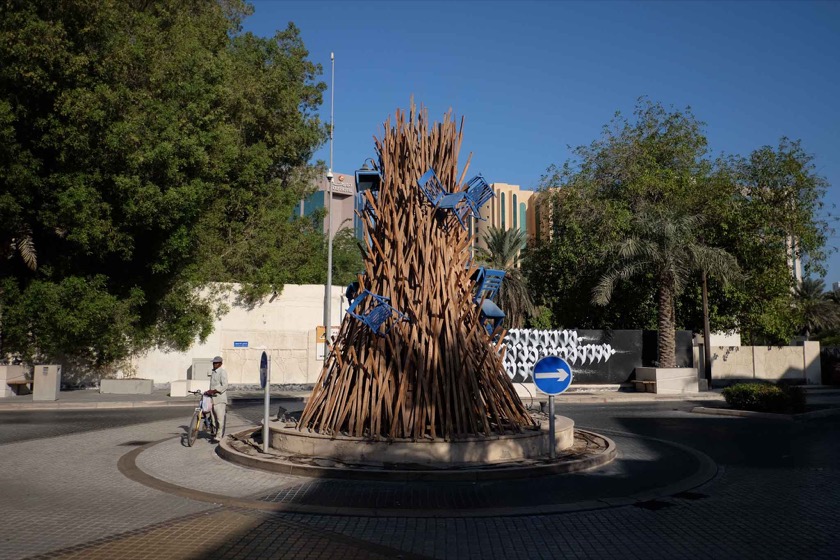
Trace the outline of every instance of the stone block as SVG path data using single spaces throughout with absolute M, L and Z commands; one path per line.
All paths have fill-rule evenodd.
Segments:
M 179 380 L 170 382 L 170 386 L 169 397 L 186 397 L 188 393 L 187 392 L 187 386 L 190 380 Z
M 6 381 L 20 381 L 30 379 L 27 375 L 27 370 L 21 365 L 0 365 L 0 398 L 12 397 L 16 394 L 12 387 L 7 384 Z
M 656 382 L 654 383 L 644 383 L 648 391 L 660 394 L 673 394 L 694 393 L 699 392 L 699 389 L 696 368 L 635 368 L 636 382 Z
M 33 401 L 54 401 L 58 400 L 60 390 L 61 378 L 61 365 L 48 365 L 40 364 L 33 367 Z
M 179 380 L 171 382 L 169 396 L 172 397 L 185 397 L 189 395 L 190 391 L 194 391 L 198 390 L 203 392 L 209 390 L 209 379 L 204 380 L 198 379 L 190 379 L 188 380 Z

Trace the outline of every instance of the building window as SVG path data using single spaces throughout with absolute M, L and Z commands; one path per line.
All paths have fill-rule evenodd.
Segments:
M 520 203 L 519 208 L 519 228 L 523 233 L 527 233 L 527 209 L 525 203 Z
M 512 194 L 512 207 L 513 229 L 516 229 L 518 226 L 518 218 L 517 214 L 518 202 L 518 198 L 516 194 Z
M 505 198 L 505 193 L 502 192 L 500 195 L 501 221 L 501 228 L 504 230 L 506 226 L 506 214 L 505 209 L 506 211 Z

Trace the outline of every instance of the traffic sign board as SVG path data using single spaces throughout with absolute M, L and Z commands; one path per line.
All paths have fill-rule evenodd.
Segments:
M 572 372 L 568 363 L 562 358 L 555 356 L 546 356 L 537 361 L 534 367 L 533 378 L 536 387 L 542 392 L 549 395 L 557 395 L 566 391 L 572 382 Z
M 261 356 L 260 365 L 260 380 L 261 388 L 266 388 L 268 369 L 268 360 L 267 355 L 265 351 L 263 351 Z

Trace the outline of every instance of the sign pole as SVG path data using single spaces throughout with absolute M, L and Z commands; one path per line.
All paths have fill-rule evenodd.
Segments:
M 271 360 L 269 356 L 267 363 L 266 380 L 264 386 L 264 411 L 263 434 L 262 438 L 263 442 L 263 452 L 267 454 L 269 445 L 269 425 L 270 391 L 270 378 Z
M 548 396 L 549 410 L 549 457 L 552 461 L 556 459 L 555 405 L 555 396 L 564 392 L 568 389 L 572 382 L 573 377 L 571 368 L 566 361 L 558 356 L 546 356 L 537 360 L 532 373 L 533 380 L 537 389 Z
M 554 395 L 549 395 L 549 446 L 550 444 L 549 456 L 551 460 L 556 459 L 556 444 L 555 421 L 555 402 Z

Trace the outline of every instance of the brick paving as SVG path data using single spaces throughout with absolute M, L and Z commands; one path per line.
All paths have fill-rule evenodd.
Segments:
M 178 422 L 167 420 L 153 423 L 8 444 L 0 446 L 0 518 L 3 528 L 0 538 L 0 559 L 18 558 L 86 542 L 107 535 L 116 534 L 162 521 L 213 508 L 211 504 L 190 501 L 158 492 L 126 479 L 116 468 L 118 458 L 132 448 L 126 442 L 151 440 L 179 432 Z
M 790 427 L 741 419 L 709 419 L 665 409 L 633 414 L 625 411 L 601 424 L 605 429 L 644 430 L 651 435 L 699 446 L 722 465 L 716 479 L 690 492 L 660 496 L 632 505 L 558 514 L 469 518 L 448 516 L 453 510 L 438 511 L 437 517 L 283 514 L 223 507 L 163 493 L 126 479 L 116 468 L 117 459 L 144 442 L 177 436 L 138 455 L 139 467 L 158 471 L 176 485 L 195 474 L 191 486 L 209 491 L 204 481 L 213 480 L 215 489 L 239 496 L 268 496 L 300 483 L 289 477 L 258 473 L 222 462 L 202 440 L 193 448 L 178 448 L 182 422 L 167 420 L 36 440 L 0 444 L 0 559 L 39 558 L 418 558 L 712 558 L 837 558 L 840 538 L 840 419 L 833 419 Z M 591 480 L 620 488 L 631 484 L 647 463 L 662 483 L 670 461 L 650 440 L 628 438 L 622 444 L 625 462 L 615 462 L 609 471 L 591 473 Z M 606 407 L 578 411 L 597 432 L 593 420 L 617 415 Z M 0 415 L 0 432 L 10 429 Z M 540 493 L 539 481 L 534 481 L 534 493 Z
M 545 558 L 637 558 L 641 559 L 712 558 L 796 558 L 819 559 L 837 558 L 840 542 L 838 517 L 840 500 L 836 470 L 767 473 L 757 469 L 733 469 L 699 491 L 709 497 L 697 499 L 666 498 L 661 501 L 669 505 L 656 511 L 633 506 L 558 515 L 496 518 L 425 519 L 373 518 L 333 518 L 295 515 L 291 518 L 311 525 L 435 558 L 479 559 L 484 558 L 524 559 Z M 768 485 L 779 492 L 768 492 Z
M 249 558 L 274 559 L 358 559 L 421 558 L 413 554 L 308 526 L 273 515 L 225 508 L 221 510 L 204 513 L 102 539 L 92 543 L 60 550 L 30 558 L 30 560 L 76 559 L 95 560 L 138 560 L 152 558 L 203 558 L 226 559 Z

